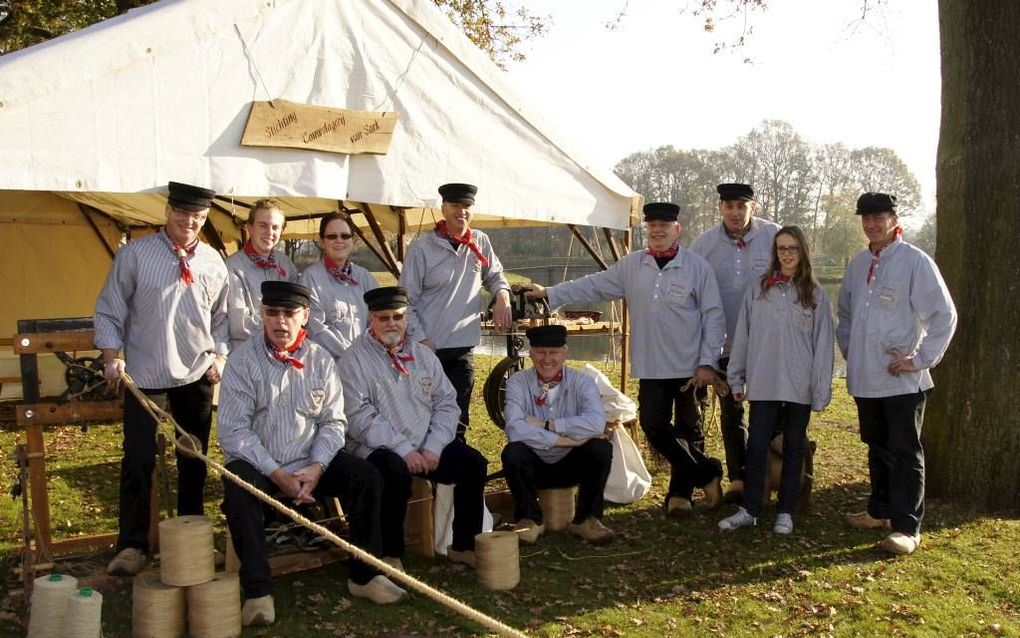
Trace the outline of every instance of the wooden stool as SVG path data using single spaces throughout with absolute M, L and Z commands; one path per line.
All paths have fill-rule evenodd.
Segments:
M 433 508 L 433 487 L 431 482 L 415 476 L 412 480 L 412 489 L 404 524 L 405 536 L 405 544 L 407 549 L 423 556 L 434 557 L 435 534 Z

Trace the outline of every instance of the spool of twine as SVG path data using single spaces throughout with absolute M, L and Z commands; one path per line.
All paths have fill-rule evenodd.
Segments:
M 160 549 L 160 570 L 162 582 L 168 585 L 181 586 L 197 585 L 212 580 L 215 574 L 215 563 L 213 543 L 213 526 L 211 521 L 204 516 L 190 515 L 164 520 L 159 523 Z
M 484 588 L 491 590 L 508 590 L 513 588 L 520 582 L 519 551 L 519 538 L 517 532 L 501 531 L 482 533 L 475 536 L 476 570 L 479 584 Z
M 555 488 L 551 489 L 538 490 L 538 495 L 544 523 L 547 530 L 555 532 L 564 530 L 573 518 L 575 512 L 574 488 Z
M 241 605 L 238 573 L 218 572 L 212 581 L 187 588 L 186 595 L 187 599 L 189 635 L 193 638 L 232 638 L 240 636 L 242 630 L 241 621 Z
M 134 580 L 133 591 L 133 638 L 179 638 L 185 634 L 185 589 L 178 587 L 164 584 L 155 571 L 140 573 Z
M 34 582 L 30 610 L 30 620 L 27 634 L 29 638 L 61 638 L 63 634 L 63 628 L 68 605 L 71 595 L 77 588 L 77 579 L 73 577 L 54 573 L 46 576 L 37 577 Z
M 65 618 L 63 636 L 67 638 L 101 638 L 102 597 L 101 593 L 89 587 L 82 587 L 71 594 Z

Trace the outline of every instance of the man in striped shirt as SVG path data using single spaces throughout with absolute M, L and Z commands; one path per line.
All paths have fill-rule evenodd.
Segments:
M 363 296 L 369 310 L 369 331 L 361 334 L 341 356 L 339 368 L 343 369 L 345 409 L 350 426 L 348 448 L 352 453 L 371 462 L 383 476 L 382 522 L 384 559 L 398 566 L 404 551 L 404 522 L 413 474 L 442 484 L 454 484 L 453 540 L 446 554 L 452 561 L 474 566 L 474 538 L 482 529 L 483 495 L 487 464 L 486 457 L 455 436 L 460 411 L 455 390 L 443 371 L 442 364 L 429 348 L 411 339 L 405 340 L 408 298 L 406 288 L 391 286 L 368 291 Z
M 332 355 L 306 338 L 311 289 L 296 283 L 268 281 L 261 284 L 263 335 L 249 340 L 232 353 L 225 371 L 219 405 L 218 439 L 224 451 L 226 467 L 248 483 L 267 493 L 282 493 L 281 499 L 297 505 L 312 503 L 321 497 L 338 496 L 349 523 L 352 543 L 379 557 L 382 552 L 379 512 L 382 484 L 378 471 L 367 462 L 344 451 L 346 424 L 340 379 Z M 274 620 L 273 582 L 267 554 L 263 504 L 231 481 L 224 480 L 223 510 L 241 563 L 240 581 L 246 600 L 242 612 L 243 625 L 271 624 Z M 355 560 L 351 565 L 348 587 L 351 594 L 381 604 L 398 602 L 406 597 L 406 592 L 366 564 Z
M 159 231 L 131 242 L 119 250 L 95 306 L 95 346 L 103 352 L 105 379 L 116 384 L 125 370 L 145 393 L 166 399 L 177 422 L 201 441 L 202 451 L 206 452 L 211 423 L 213 385 L 218 383 L 228 349 L 227 299 L 227 272 L 219 253 L 197 239 L 215 191 L 170 181 L 165 226 Z M 151 478 L 155 462 L 155 423 L 130 392 L 124 399 L 124 438 L 120 480 L 118 554 L 107 567 L 110 574 L 133 575 L 145 566 L 149 531 Z M 178 515 L 202 514 L 206 467 L 202 461 L 178 455 Z
M 227 304 L 231 349 L 235 349 L 251 337 L 262 333 L 261 318 L 261 297 L 260 286 L 263 281 L 296 281 L 298 273 L 296 267 L 284 252 L 274 249 L 286 227 L 286 220 L 279 201 L 275 199 L 262 199 L 257 201 L 249 212 L 247 227 L 248 239 L 243 248 L 226 259 L 226 264 L 229 274 L 229 291 Z

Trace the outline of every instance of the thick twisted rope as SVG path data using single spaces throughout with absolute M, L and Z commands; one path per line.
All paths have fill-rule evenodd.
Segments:
M 329 530 L 281 503 L 276 499 L 248 483 L 219 463 L 203 454 L 199 443 L 195 437 L 187 432 L 167 413 L 142 392 L 127 373 L 123 373 L 123 380 L 127 388 L 158 424 L 164 421 L 173 425 L 176 431 L 180 433 L 182 440 L 173 439 L 174 445 L 184 454 L 200 459 L 227 479 L 296 523 L 314 531 L 361 561 L 418 592 L 501 636 L 512 638 L 526 638 L 525 634 L 477 610 L 441 591 L 389 565 L 371 554 L 339 537 Z

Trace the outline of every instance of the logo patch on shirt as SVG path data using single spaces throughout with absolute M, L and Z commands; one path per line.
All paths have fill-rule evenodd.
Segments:
M 315 388 L 310 391 L 310 398 L 312 402 L 314 410 L 319 410 L 322 406 L 325 396 L 325 388 Z
M 689 286 L 684 282 L 678 282 L 674 281 L 669 283 L 669 287 L 666 293 L 668 295 L 680 299 L 686 298 L 690 292 Z
M 428 376 L 423 376 L 419 379 L 419 383 L 422 391 L 425 395 L 431 395 L 433 390 L 433 381 L 432 377 Z

